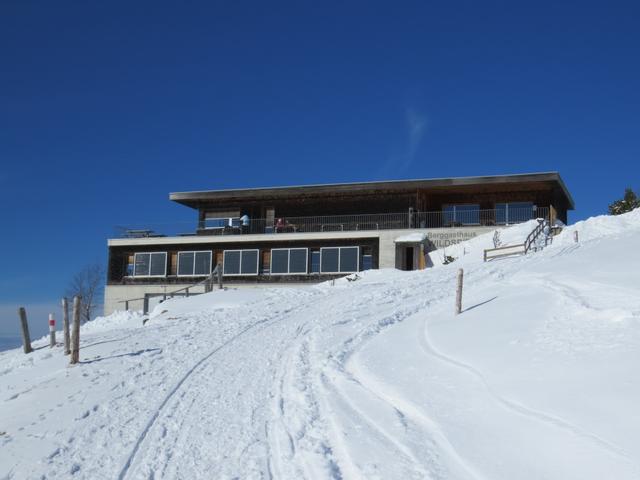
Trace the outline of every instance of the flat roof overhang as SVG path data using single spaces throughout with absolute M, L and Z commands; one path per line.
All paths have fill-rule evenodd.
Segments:
M 575 204 L 563 180 L 558 172 L 542 172 L 536 173 L 484 176 L 382 181 L 328 184 L 274 187 L 212 190 L 170 193 L 170 200 L 192 208 L 198 208 L 203 203 L 216 202 L 257 201 L 291 197 L 315 197 L 330 194 L 359 194 L 374 193 L 380 191 L 402 193 L 413 192 L 419 189 L 436 191 L 454 187 L 473 187 L 493 185 L 498 186 L 513 186 L 521 184 L 541 183 L 551 185 L 561 192 L 566 199 L 569 210 L 574 210 Z

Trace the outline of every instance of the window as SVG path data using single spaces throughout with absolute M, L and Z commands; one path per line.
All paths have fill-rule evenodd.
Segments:
M 166 266 L 167 252 L 150 252 L 148 253 L 136 253 L 134 260 L 134 276 L 147 277 L 155 276 L 160 277 L 166 276 Z
M 311 253 L 311 270 L 310 268 L 311 273 L 320 273 L 320 250 L 312 250 Z
M 509 203 L 498 203 L 495 205 L 496 209 L 496 224 L 504 224 L 524 222 L 533 218 L 534 218 L 536 208 L 532 202 L 513 202 Z
M 359 265 L 360 247 L 326 247 L 320 249 L 320 269 L 321 273 L 348 273 L 357 272 L 359 269 Z
M 186 252 L 178 252 L 178 276 L 203 276 L 211 274 L 211 267 L 212 251 L 188 251 Z
M 291 248 L 289 249 L 271 249 L 271 266 L 270 273 L 273 275 L 296 274 L 307 274 L 308 252 L 308 248 Z
M 321 273 L 334 273 L 339 272 L 339 248 L 321 248 Z
M 444 218 L 444 225 L 476 225 L 480 224 L 479 218 L 480 210 L 478 204 L 468 204 L 466 205 L 448 205 L 443 208 Z
M 249 250 L 224 250 L 223 273 L 225 275 L 258 275 L 259 250 L 255 249 L 251 249 Z
M 362 247 L 361 270 L 368 270 L 373 269 L 373 261 L 372 248 L 370 247 Z
M 297 248 L 295 249 L 290 249 L 289 254 L 289 274 L 307 274 L 308 254 L 308 249 L 304 248 Z

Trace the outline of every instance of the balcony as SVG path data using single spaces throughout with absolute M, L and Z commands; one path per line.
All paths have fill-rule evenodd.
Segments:
M 294 217 L 276 217 L 272 222 L 265 219 L 249 219 L 243 223 L 239 218 L 228 219 L 223 226 L 218 222 L 214 225 L 209 225 L 205 222 L 200 222 L 196 231 L 190 231 L 193 226 L 192 222 L 159 224 L 140 226 L 117 227 L 119 237 L 130 238 L 145 238 L 169 236 L 218 235 L 269 234 L 386 230 L 477 227 L 482 226 L 502 226 L 525 222 L 533 218 L 549 218 L 549 207 L 533 207 L 509 208 L 507 209 L 450 209 L 434 212 L 392 213 L 374 214 Z

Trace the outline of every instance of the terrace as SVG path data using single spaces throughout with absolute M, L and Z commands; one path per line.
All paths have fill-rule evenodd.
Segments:
M 131 238 L 147 238 L 165 236 L 271 234 L 387 230 L 449 228 L 485 226 L 503 226 L 525 222 L 534 218 L 550 218 L 550 208 L 537 206 L 530 202 L 500 203 L 493 209 L 481 209 L 474 205 L 453 205 L 444 207 L 441 211 L 421 212 L 389 213 L 350 215 L 306 216 L 275 217 L 271 219 L 243 217 L 226 217 L 206 218 L 198 222 L 195 232 L 189 230 L 194 227 L 192 223 L 118 227 L 120 237 Z

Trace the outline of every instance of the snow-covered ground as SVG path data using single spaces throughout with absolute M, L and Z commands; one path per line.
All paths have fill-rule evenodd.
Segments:
M 418 272 L 368 271 L 354 281 L 343 280 L 309 287 L 219 291 L 160 304 L 144 327 L 139 314 L 119 313 L 84 326 L 80 365 L 69 368 L 60 348 L 50 349 L 40 340 L 34 353 L 26 356 L 19 349 L 0 353 L 0 478 L 173 479 L 193 478 L 498 479 L 640 479 L 640 382 L 636 371 L 640 361 L 640 218 L 639 210 L 623 216 L 594 218 L 567 228 L 545 251 L 482 263 L 482 249 L 492 247 L 492 233 L 445 251 L 458 259 L 443 267 L 443 251 L 431 255 L 436 268 Z M 453 316 L 454 278 L 459 267 L 465 268 L 464 312 Z M 521 243 L 532 225 L 519 225 L 501 233 L 502 243 Z M 580 243 L 573 242 L 573 230 L 578 230 Z

